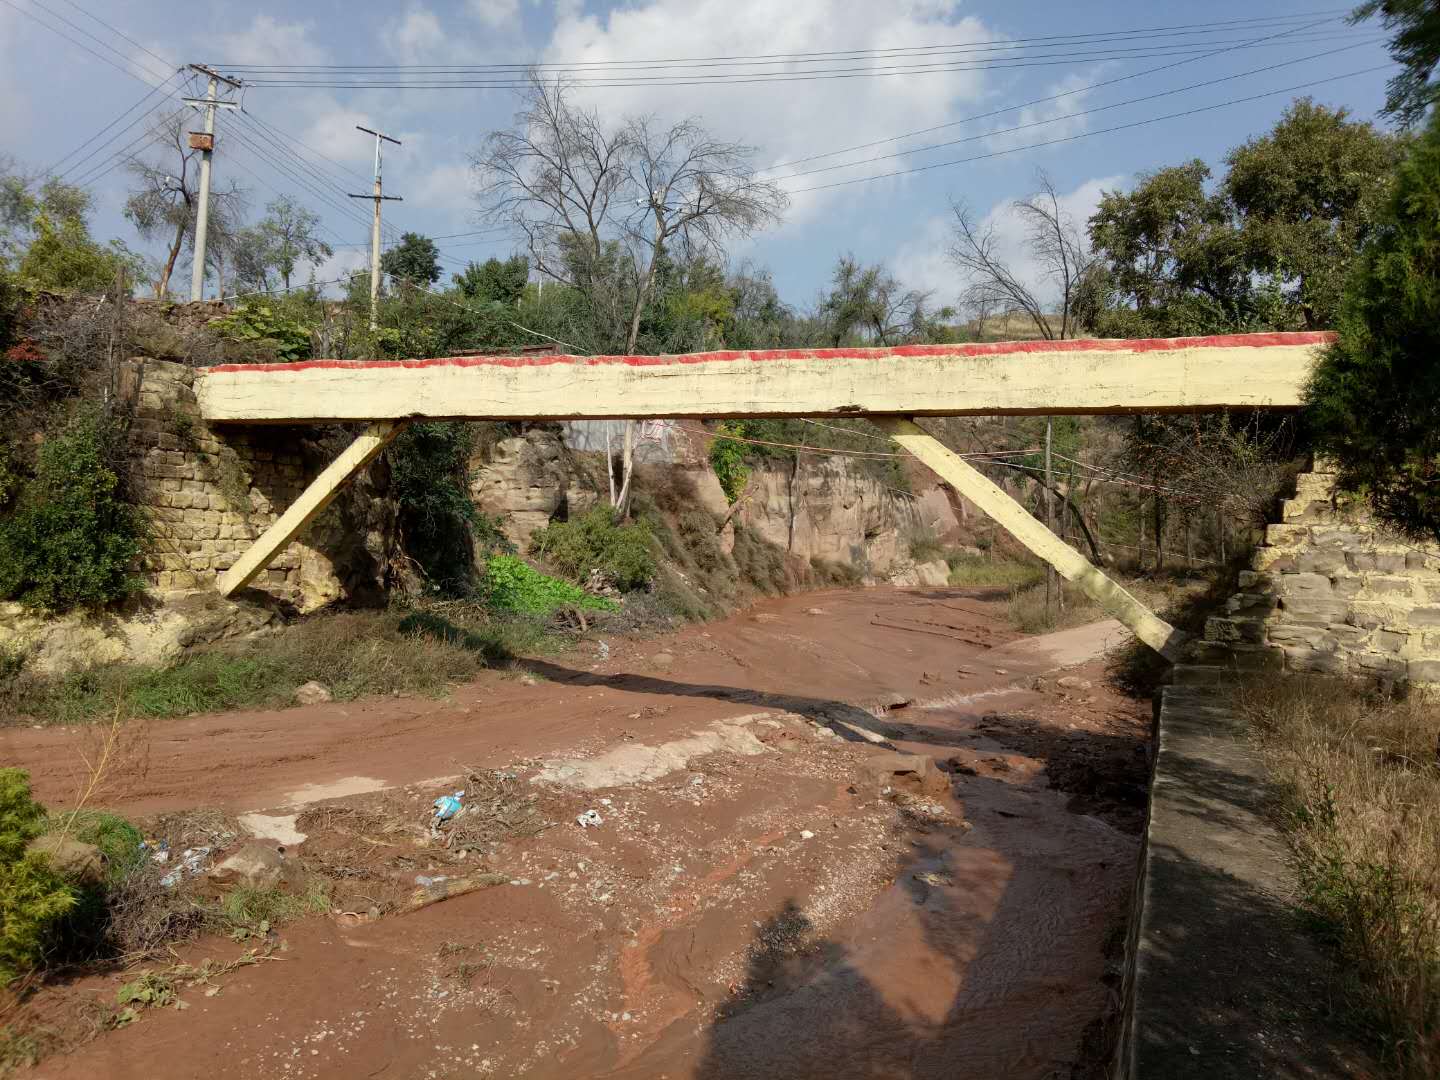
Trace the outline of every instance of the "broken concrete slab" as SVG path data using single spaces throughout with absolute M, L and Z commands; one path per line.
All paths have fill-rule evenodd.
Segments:
M 698 732 L 687 738 L 650 746 L 635 744 L 620 747 L 590 759 L 562 759 L 550 762 L 534 777 L 533 781 L 590 791 L 652 780 L 686 768 L 693 759 L 721 751 L 750 756 L 766 753 L 768 748 L 752 733 L 739 726 L 718 721 L 710 730 Z

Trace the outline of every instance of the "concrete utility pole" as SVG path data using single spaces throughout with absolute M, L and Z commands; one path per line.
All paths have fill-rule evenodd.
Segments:
M 238 108 L 238 103 L 217 100 L 218 83 L 223 82 L 233 89 L 240 89 L 243 83 L 222 75 L 204 65 L 190 64 L 190 69 L 208 76 L 208 91 L 205 99 L 185 98 L 185 102 L 195 108 L 203 108 L 205 113 L 204 132 L 189 132 L 189 146 L 202 152 L 199 195 L 190 299 L 194 302 L 202 300 L 208 225 L 212 160 L 214 145 L 215 113 L 216 108 L 233 109 Z
M 403 201 L 402 197 L 382 195 L 382 140 L 401 145 L 400 141 L 382 133 L 356 124 L 357 129 L 375 137 L 373 194 L 369 195 L 349 194 L 353 198 L 371 198 L 374 202 L 371 249 L 370 305 L 370 327 L 372 331 L 378 328 L 378 298 L 380 275 L 381 221 L 381 205 L 383 201 Z

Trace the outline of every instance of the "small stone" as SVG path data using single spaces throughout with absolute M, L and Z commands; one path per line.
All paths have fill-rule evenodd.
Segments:
M 104 882 L 106 866 L 104 856 L 96 846 L 54 833 L 39 836 L 29 843 L 28 850 L 41 852 L 46 855 L 53 869 L 63 877 L 92 884 Z
M 803 830 L 800 834 L 802 840 L 808 840 L 813 838 L 815 834 L 809 830 Z
M 1057 680 L 1057 686 L 1063 689 L 1076 690 L 1088 690 L 1092 689 L 1092 685 L 1091 681 L 1083 679 L 1077 676 L 1064 676 Z
M 669 670 L 673 665 L 675 661 L 674 655 L 668 652 L 661 652 L 654 654 L 651 658 L 651 662 L 653 666 L 660 670 Z
M 317 681 L 310 681 L 297 688 L 295 692 L 295 699 L 298 704 L 309 706 L 332 701 L 332 693 L 326 686 Z
M 235 852 L 209 870 L 206 875 L 210 881 L 222 885 L 239 885 L 258 890 L 267 890 L 273 888 L 279 883 L 283 870 L 284 855 L 281 847 L 272 843 L 261 841 L 248 841 Z
M 1008 675 L 1008 669 L 998 668 L 998 667 L 993 669 L 995 674 L 1000 675 Z

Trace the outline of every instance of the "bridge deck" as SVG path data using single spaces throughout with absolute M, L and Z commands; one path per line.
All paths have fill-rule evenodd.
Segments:
M 216 422 L 273 423 L 394 420 L 407 418 L 563 420 L 567 419 L 853 415 L 1084 414 L 1296 407 L 1316 351 L 1331 338 L 1322 332 L 1166 339 L 1045 341 L 858 349 L 735 351 L 662 356 L 506 356 L 387 361 L 319 360 L 287 364 L 232 364 L 203 369 L 196 387 L 203 417 Z

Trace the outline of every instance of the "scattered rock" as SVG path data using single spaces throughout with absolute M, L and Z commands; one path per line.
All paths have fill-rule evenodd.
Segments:
M 828 613 L 824 609 L 817 607 L 811 607 L 806 610 L 806 614 L 814 616 L 824 615 Z
M 998 668 L 998 667 L 993 669 L 994 673 L 998 675 L 1008 675 L 1008 669 Z
M 653 666 L 662 671 L 669 670 L 673 665 L 675 661 L 674 654 L 667 652 L 661 652 L 654 654 L 651 658 L 651 662 Z
M 205 876 L 216 885 L 240 885 L 259 890 L 271 889 L 278 885 L 284 870 L 284 849 L 274 844 L 259 841 L 248 841 L 236 851 L 210 869 Z
M 1093 685 L 1091 681 L 1073 675 L 1071 676 L 1063 676 L 1057 680 L 1057 686 L 1063 689 L 1074 690 L 1091 690 Z
M 104 880 L 105 872 L 105 858 L 96 846 L 53 833 L 39 836 L 28 844 L 28 850 L 42 852 L 47 855 L 54 870 L 65 878 L 91 884 L 97 884 Z
M 332 694 L 328 687 L 316 681 L 310 681 L 297 688 L 295 692 L 295 701 L 301 705 L 314 705 L 332 701 Z
M 801 830 L 800 836 L 802 840 L 809 840 L 813 838 L 815 834 L 809 830 Z
M 899 782 L 926 795 L 941 795 L 949 792 L 950 784 L 948 777 L 937 768 L 933 759 L 927 755 L 887 752 L 865 759 L 860 766 L 865 785 L 873 795 L 879 796 Z

